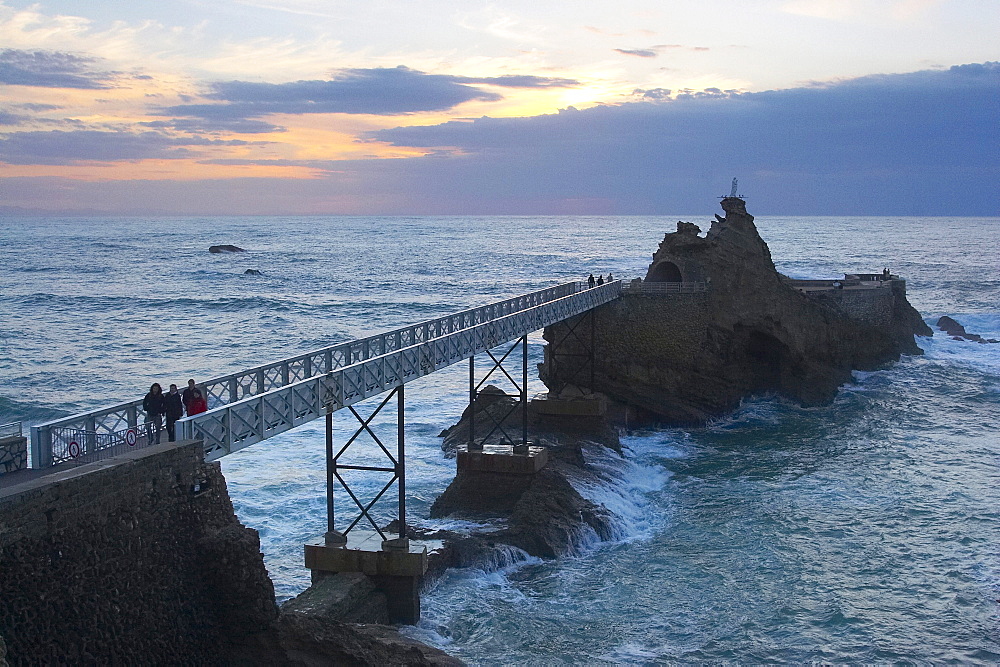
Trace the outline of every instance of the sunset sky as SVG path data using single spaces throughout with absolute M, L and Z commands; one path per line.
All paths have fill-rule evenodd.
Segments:
M 1000 2 L 993 0 L 621 0 L 617 2 L 440 2 L 342 2 L 338 0 L 0 1 L 0 212 L 87 212 L 117 214 L 660 214 L 710 211 L 736 175 L 753 211 L 775 214 L 1000 215 L 1000 63 Z

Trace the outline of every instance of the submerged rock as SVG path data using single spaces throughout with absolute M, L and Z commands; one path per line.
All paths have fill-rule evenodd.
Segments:
M 704 237 L 692 223 L 678 222 L 677 231 L 664 235 L 641 289 L 629 289 L 622 298 L 593 310 L 595 338 L 591 341 L 589 325 L 569 336 L 576 319 L 545 328 L 546 355 L 539 374 L 554 395 L 580 385 L 612 398 L 618 421 L 633 426 L 639 423 L 699 424 L 735 409 L 743 398 L 771 391 L 808 407 L 831 403 L 840 385 L 851 381 L 851 370 L 871 370 L 898 359 L 901 354 L 922 354 L 913 336 L 933 334 L 905 297 L 905 282 L 879 274 L 847 277 L 842 281 L 793 281 L 779 273 L 741 198 L 727 197 L 721 201 L 727 216 L 718 218 Z M 581 373 L 563 358 L 588 354 L 594 349 L 594 371 Z M 679 291 L 656 290 L 648 283 L 674 283 Z
M 246 269 L 244 273 L 244 275 L 251 275 L 256 276 L 263 275 L 261 271 L 256 269 Z
M 244 249 L 234 245 L 213 245 L 209 247 L 209 252 L 213 254 L 228 253 L 239 253 L 246 252 Z

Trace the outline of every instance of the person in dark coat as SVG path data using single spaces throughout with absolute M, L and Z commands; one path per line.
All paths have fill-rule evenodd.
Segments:
M 194 379 L 188 379 L 188 386 L 183 390 L 182 397 L 183 406 L 188 415 L 190 415 L 190 405 L 194 398 L 194 393 L 197 389 L 196 384 Z
M 588 284 L 589 288 L 594 288 L 596 284 L 596 281 L 593 275 L 594 274 L 590 274 L 588 280 Z
M 149 440 L 151 444 L 159 444 L 163 422 L 163 418 L 166 411 L 166 401 L 162 391 L 161 386 L 157 383 L 153 383 L 148 394 L 143 398 L 143 409 L 146 413 L 147 432 Z
M 603 275 L 599 275 L 596 282 L 598 286 L 603 285 L 604 283 Z
M 166 427 L 169 442 L 176 441 L 175 422 L 184 416 L 184 408 L 182 400 L 182 396 L 179 392 L 176 384 L 171 384 L 169 391 L 165 397 L 165 405 Z

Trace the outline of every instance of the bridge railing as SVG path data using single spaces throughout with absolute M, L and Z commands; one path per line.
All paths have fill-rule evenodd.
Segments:
M 356 403 L 510 341 L 618 298 L 621 293 L 621 282 L 615 282 L 582 291 L 431 338 L 420 340 L 414 344 L 235 402 L 178 421 L 182 439 L 203 439 L 207 460 L 214 460 L 342 408 Z
M 373 336 L 327 347 L 201 382 L 198 386 L 205 392 L 210 408 L 232 403 L 369 359 L 408 347 L 576 293 L 584 289 L 581 282 L 570 282 L 479 307 L 473 308 Z M 32 467 L 45 467 L 51 464 L 53 451 L 69 447 L 63 432 L 76 431 L 97 434 L 113 434 L 140 427 L 140 418 L 143 414 L 141 397 L 130 401 L 51 421 L 31 428 Z
M 690 293 L 706 291 L 706 282 L 657 282 L 633 280 L 629 283 L 623 283 L 622 288 L 622 292 L 628 294 L 657 294 L 680 293 Z

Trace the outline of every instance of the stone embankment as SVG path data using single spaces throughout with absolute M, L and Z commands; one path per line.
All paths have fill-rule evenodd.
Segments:
M 800 290 L 776 270 L 766 243 L 762 240 L 741 198 L 723 198 L 724 218 L 718 216 L 705 236 L 695 224 L 679 221 L 676 232 L 666 234 L 647 273 L 646 282 L 704 282 L 704 292 L 671 295 L 628 291 L 623 298 L 591 311 L 595 321 L 592 341 L 589 325 L 568 336 L 574 320 L 546 328 L 544 335 L 549 344 L 539 374 L 554 395 L 581 386 L 602 393 L 612 400 L 616 420 L 632 425 L 643 423 L 699 424 L 735 409 L 744 397 L 772 392 L 806 406 L 829 404 L 841 385 L 852 380 L 851 371 L 876 369 L 906 354 L 921 354 L 913 336 L 932 333 L 906 299 L 904 280 L 886 279 L 854 289 L 833 288 Z M 592 376 L 566 360 L 588 356 L 593 351 L 595 363 Z
M 296 665 L 341 664 L 461 664 L 446 654 L 401 636 L 393 627 L 376 624 L 386 618 L 385 601 L 356 582 L 342 609 L 355 610 L 340 617 L 334 608 L 301 597 L 279 609 L 264 565 L 257 532 L 242 525 L 236 517 L 218 463 L 204 463 L 200 442 L 176 446 L 172 443 L 141 450 L 106 461 L 83 465 L 16 485 L 7 480 L 0 495 L 0 664 L 239 664 Z M 350 600 L 365 599 L 360 608 Z

